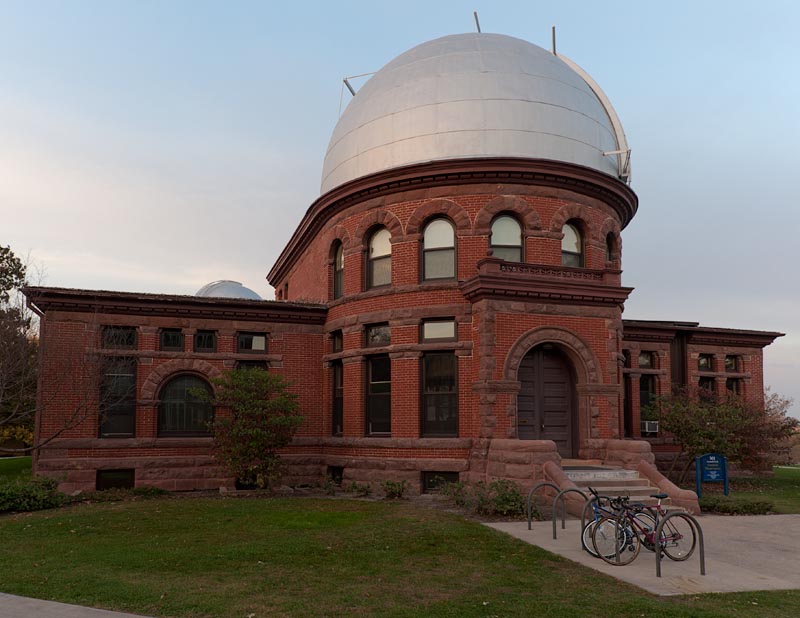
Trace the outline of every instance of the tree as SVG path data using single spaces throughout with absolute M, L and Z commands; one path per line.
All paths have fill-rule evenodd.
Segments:
M 0 245 L 0 442 L 11 439 L 28 445 L 32 444 L 33 413 L 36 399 L 37 365 L 37 339 L 33 317 L 27 309 L 19 292 L 26 282 L 26 267 L 10 248 Z
M 302 421 L 302 416 L 297 414 L 298 406 L 295 395 L 288 391 L 289 383 L 282 377 L 262 369 L 254 368 L 228 371 L 223 376 L 212 380 L 216 391 L 212 398 L 214 404 L 228 409 L 230 414 L 218 414 L 213 424 L 215 448 L 217 459 L 241 482 L 263 488 L 274 486 L 280 478 L 280 459 L 277 453 L 278 449 L 289 444 Z M 196 397 L 205 398 L 209 395 L 204 392 L 195 392 Z
M 679 477 L 679 482 L 683 482 L 695 457 L 710 452 L 722 453 L 732 462 L 750 469 L 762 469 L 768 466 L 783 441 L 793 433 L 798 425 L 798 421 L 787 414 L 792 401 L 766 390 L 763 406 L 756 404 L 736 395 L 728 395 L 720 398 L 712 396 L 706 391 L 693 391 L 684 389 L 659 398 L 646 412 L 660 419 L 660 427 L 669 433 L 687 456 L 688 460 Z M 679 452 L 673 462 L 672 473 L 678 460 Z

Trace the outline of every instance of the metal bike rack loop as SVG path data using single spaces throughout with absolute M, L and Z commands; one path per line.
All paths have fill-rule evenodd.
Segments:
M 693 526 L 698 536 L 700 557 L 700 575 L 706 575 L 705 566 L 704 540 L 702 530 L 695 517 L 687 513 L 680 511 L 670 512 L 660 520 L 657 526 L 655 534 L 655 539 L 660 539 L 664 523 L 673 517 L 682 516 L 689 520 L 691 525 Z M 656 551 L 656 576 L 661 578 L 661 551 Z
M 535 492 L 544 487 L 550 487 L 559 492 L 559 487 L 551 482 L 540 482 L 532 488 L 528 494 L 526 502 L 526 511 L 528 527 L 528 530 L 531 530 L 532 516 L 532 499 Z
M 552 520 L 553 532 L 553 540 L 557 539 L 557 509 L 560 499 L 564 504 L 562 511 L 562 529 L 565 529 L 566 511 L 566 504 L 564 496 L 569 493 L 577 493 L 581 495 L 585 501 L 587 497 L 585 493 L 579 489 L 575 488 L 569 488 L 559 492 L 556 497 L 553 504 Z

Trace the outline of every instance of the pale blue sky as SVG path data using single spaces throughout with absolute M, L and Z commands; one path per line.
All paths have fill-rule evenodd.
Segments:
M 800 401 L 800 261 L 798 192 L 795 185 L 800 137 L 800 43 L 796 33 L 800 4 L 789 2 L 489 2 L 485 1 L 323 2 L 98 2 L 0 2 L 0 242 L 46 266 L 46 285 L 191 294 L 211 279 L 234 278 L 270 298 L 264 276 L 318 191 L 323 155 L 337 118 L 342 76 L 374 71 L 409 47 L 439 36 L 473 30 L 472 9 L 478 9 L 483 31 L 513 35 L 549 48 L 551 24 L 558 27 L 558 49 L 589 71 L 615 104 L 633 151 L 633 187 L 640 197 L 640 211 L 624 233 L 624 284 L 635 287 L 624 317 L 699 321 L 707 325 L 784 331 L 788 335 L 766 350 L 767 383 Z

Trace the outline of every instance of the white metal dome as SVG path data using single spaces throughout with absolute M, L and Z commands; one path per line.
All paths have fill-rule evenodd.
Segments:
M 198 297 L 204 297 L 225 298 L 255 300 L 262 300 L 262 298 L 254 291 L 244 286 L 239 282 L 228 280 L 218 280 L 205 285 L 194 295 Z
M 525 41 L 504 35 L 473 33 L 447 36 L 421 44 L 395 58 L 370 78 L 352 99 L 336 125 L 324 161 L 321 188 L 322 194 L 353 179 L 381 171 L 416 163 L 459 158 L 514 157 L 555 160 L 583 165 L 627 181 L 627 143 L 613 108 L 595 82 L 573 62 Z

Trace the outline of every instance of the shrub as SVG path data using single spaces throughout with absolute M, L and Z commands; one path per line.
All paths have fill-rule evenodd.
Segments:
M 760 500 L 752 500 L 719 496 L 708 496 L 700 499 L 699 503 L 702 511 L 713 513 L 733 515 L 761 515 L 766 514 L 772 511 L 774 506 L 771 502 Z
M 458 482 L 444 483 L 441 486 L 441 492 L 455 505 L 459 507 L 465 507 L 468 501 L 468 497 L 467 485 L 462 481 L 456 481 Z
M 68 497 L 57 490 L 57 481 L 44 477 L 38 477 L 27 480 L 13 482 L 0 486 L 0 512 L 18 511 L 16 512 L 40 510 L 62 506 Z
M 371 496 L 372 492 L 372 488 L 370 484 L 366 483 L 362 484 L 356 482 L 352 482 L 350 486 L 350 491 L 356 495 L 360 497 L 367 497 Z
M 403 499 L 408 484 L 406 480 L 396 481 L 387 480 L 382 483 L 386 499 Z
M 483 515 L 517 516 L 525 513 L 525 500 L 516 484 L 506 479 L 497 479 L 488 484 L 481 482 L 471 485 L 467 485 L 462 482 L 445 484 L 442 491 L 456 506 L 468 508 L 473 511 Z

